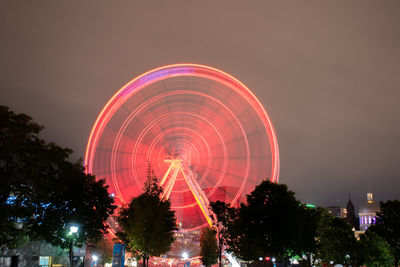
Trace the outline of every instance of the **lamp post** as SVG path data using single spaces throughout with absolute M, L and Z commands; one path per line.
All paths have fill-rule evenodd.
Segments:
M 97 264 L 98 256 L 96 255 L 92 255 L 92 262 L 91 266 L 97 266 Z
M 70 228 L 70 232 L 68 234 L 70 237 L 70 266 L 73 267 L 73 259 L 74 257 L 73 252 L 73 248 L 74 238 L 77 233 L 78 233 L 79 227 L 75 225 L 71 225 Z
M 184 261 L 184 267 L 186 267 L 186 266 L 188 267 L 190 266 L 187 266 L 188 260 L 189 256 L 188 258 L 188 253 L 187 252 L 183 252 L 182 255 L 182 257 Z

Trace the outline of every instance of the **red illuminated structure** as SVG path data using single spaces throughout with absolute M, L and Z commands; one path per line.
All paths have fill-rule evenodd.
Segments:
M 279 175 L 279 156 L 276 136 L 269 118 L 263 107 L 252 92 L 242 83 L 230 75 L 214 68 L 192 64 L 177 64 L 154 69 L 132 80 L 116 93 L 105 106 L 96 120 L 88 142 L 85 158 L 86 171 L 107 180 L 110 192 L 114 194 L 118 204 L 128 203 L 132 198 L 142 193 L 146 175 L 147 161 L 151 161 L 155 173 L 164 189 L 164 196 L 171 199 L 174 210 L 183 230 L 195 230 L 211 223 L 208 208 L 209 201 L 223 200 L 235 206 L 264 179 L 269 179 L 277 183 Z

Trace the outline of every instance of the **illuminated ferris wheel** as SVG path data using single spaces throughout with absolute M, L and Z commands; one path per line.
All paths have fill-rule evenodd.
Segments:
M 109 186 L 109 191 L 114 194 L 118 204 L 129 203 L 130 199 L 142 193 L 146 177 L 147 161 L 151 162 L 156 176 L 164 189 L 164 197 L 171 199 L 173 208 L 183 230 L 195 230 L 211 222 L 208 206 L 210 201 L 222 200 L 235 206 L 264 179 L 269 179 L 277 183 L 279 175 L 279 156 L 277 142 L 274 130 L 269 118 L 262 105 L 248 88 L 232 76 L 217 69 L 201 65 L 189 64 L 177 64 L 154 69 L 132 80 L 116 93 L 105 106 L 98 117 L 92 130 L 87 147 L 85 158 L 87 172 L 94 174 L 99 178 L 105 178 Z

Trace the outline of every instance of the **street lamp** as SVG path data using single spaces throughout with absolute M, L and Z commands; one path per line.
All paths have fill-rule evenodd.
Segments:
M 71 226 L 70 229 L 70 233 L 73 234 L 77 233 L 79 229 L 79 227 L 77 226 Z
M 96 255 L 92 255 L 92 265 L 90 266 L 97 266 L 97 264 L 98 256 Z
M 187 252 L 183 252 L 182 255 L 183 260 L 184 258 L 184 267 L 189 267 L 189 263 L 188 260 L 189 256 L 188 258 L 188 253 Z
M 73 267 L 73 259 L 74 257 L 73 252 L 73 248 L 74 238 L 77 233 L 78 233 L 79 227 L 75 225 L 71 225 L 70 228 L 70 232 L 68 234 L 70 237 L 70 266 Z

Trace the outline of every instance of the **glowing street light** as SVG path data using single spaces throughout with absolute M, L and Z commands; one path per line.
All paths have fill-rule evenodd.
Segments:
M 96 255 L 92 255 L 92 266 L 98 265 L 97 264 L 98 256 Z
M 70 229 L 70 233 L 73 234 L 77 233 L 79 229 L 79 227 L 77 226 L 71 226 Z
M 190 261 L 188 261 L 188 254 L 187 252 L 183 252 L 182 255 L 182 257 L 184 261 L 184 267 L 189 267 L 190 265 Z
M 74 238 L 77 233 L 78 233 L 79 229 L 79 227 L 75 225 L 71 225 L 70 228 L 70 233 L 69 231 L 68 235 L 71 236 L 70 245 L 70 266 L 73 267 L 73 257 L 74 259 L 73 250 Z

